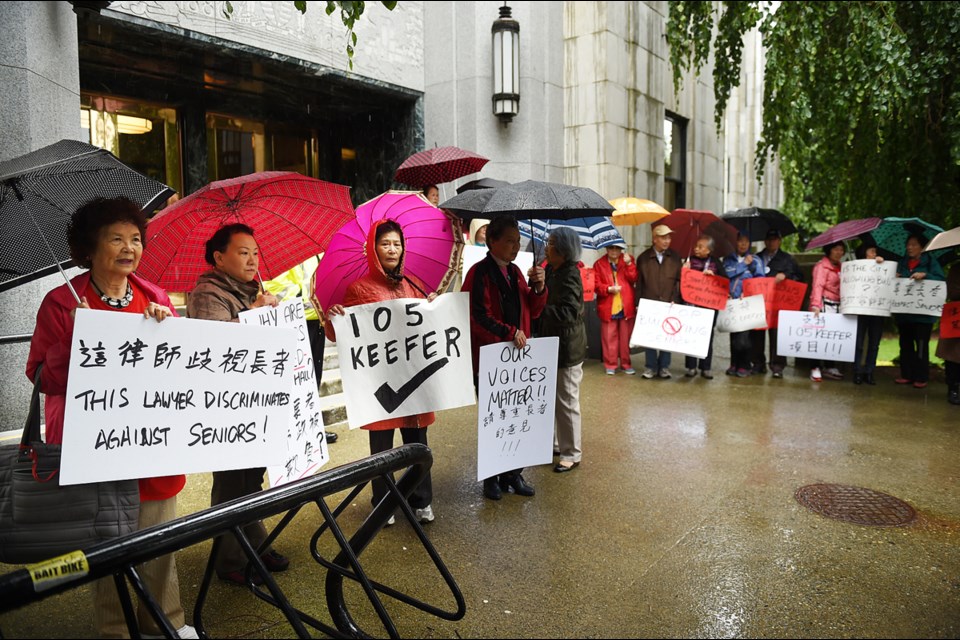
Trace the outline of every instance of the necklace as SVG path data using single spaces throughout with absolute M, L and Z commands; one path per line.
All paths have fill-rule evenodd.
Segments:
M 125 295 L 121 298 L 113 298 L 106 295 L 97 285 L 95 281 L 91 278 L 91 283 L 103 302 L 112 308 L 120 309 L 125 308 L 131 303 L 133 296 L 133 290 L 131 285 L 128 281 Z

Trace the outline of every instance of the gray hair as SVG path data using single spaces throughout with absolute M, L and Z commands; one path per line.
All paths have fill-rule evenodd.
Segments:
M 577 232 L 570 228 L 561 226 L 552 230 L 548 238 L 548 242 L 552 241 L 555 249 L 563 256 L 565 260 L 576 263 L 581 258 L 582 246 L 580 238 Z
M 715 247 L 715 242 L 714 238 L 706 234 L 703 234 L 698 237 L 698 241 L 702 240 L 706 241 L 708 250 L 712 253 Z

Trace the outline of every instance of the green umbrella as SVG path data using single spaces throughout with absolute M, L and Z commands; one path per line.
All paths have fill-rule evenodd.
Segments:
M 924 246 L 937 235 L 944 230 L 940 227 L 916 217 L 910 218 L 887 217 L 870 234 L 880 252 L 899 259 L 906 255 L 906 242 L 909 237 L 915 235 L 922 238 Z M 934 258 L 940 260 L 950 254 L 949 250 L 939 250 L 930 252 Z

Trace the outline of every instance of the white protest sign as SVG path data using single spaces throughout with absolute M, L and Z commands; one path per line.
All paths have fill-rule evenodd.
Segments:
M 668 303 L 640 298 L 634 327 L 629 344 L 659 350 L 674 352 L 705 359 L 708 352 L 713 329 L 714 310 L 700 307 Z
M 239 321 L 244 324 L 260 326 L 285 327 L 295 329 L 297 338 L 296 352 L 293 359 L 294 385 L 291 401 L 291 416 L 286 441 L 287 456 L 284 464 L 267 468 L 270 486 L 277 486 L 312 475 L 329 460 L 329 455 L 318 397 L 318 387 L 302 298 L 296 298 L 274 307 L 267 306 L 243 312 L 238 315 Z
M 488 252 L 487 246 L 466 245 L 463 250 L 462 257 L 462 275 L 464 278 L 472 266 L 485 258 Z M 513 262 L 520 270 L 522 274 L 526 275 L 528 271 L 533 265 L 534 257 L 533 253 L 521 251 Z
M 342 379 L 350 428 L 355 428 L 378 421 L 474 404 L 473 377 L 469 316 L 469 293 L 448 293 L 440 296 L 430 303 L 422 299 L 396 299 L 345 308 L 344 316 L 333 316 Z
M 780 310 L 779 315 L 779 329 L 777 341 L 777 353 L 801 358 L 822 359 L 830 361 L 853 362 L 857 332 L 857 318 L 836 313 L 820 313 L 818 318 L 811 311 L 788 311 Z
M 729 299 L 725 309 L 718 313 L 716 329 L 720 332 L 733 333 L 756 329 L 766 329 L 766 310 L 763 295 L 755 295 L 736 299 Z
M 895 262 L 887 261 L 879 264 L 874 260 L 856 260 L 843 263 L 841 267 L 840 313 L 857 315 L 890 316 L 890 311 L 897 266 Z
M 896 314 L 913 314 L 940 317 L 946 300 L 946 282 L 923 279 L 924 280 L 915 280 L 908 278 L 895 278 L 893 293 L 891 300 L 891 313 Z
M 294 330 L 172 317 L 160 323 L 137 314 L 79 309 L 76 314 L 67 389 L 60 482 L 69 484 L 248 468 L 284 464 L 293 386 L 296 337 Z
M 482 480 L 513 469 L 550 463 L 552 459 L 559 337 L 529 339 L 523 349 L 517 349 L 511 341 L 480 347 L 478 388 L 478 460 L 477 479 Z

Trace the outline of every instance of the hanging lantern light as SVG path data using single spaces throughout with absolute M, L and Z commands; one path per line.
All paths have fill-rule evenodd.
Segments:
M 519 67 L 520 61 L 519 38 L 519 23 L 511 18 L 512 9 L 505 4 L 499 10 L 500 17 L 492 24 L 493 52 L 493 71 L 494 85 L 492 101 L 493 105 L 493 113 L 505 123 L 509 123 L 518 114 L 520 97 L 519 92 Z

